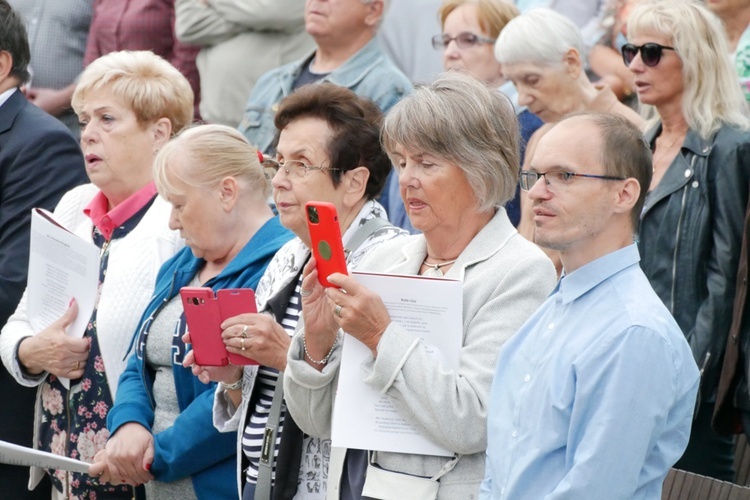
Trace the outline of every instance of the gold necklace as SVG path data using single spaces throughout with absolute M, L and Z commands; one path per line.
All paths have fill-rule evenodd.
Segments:
M 668 146 L 663 146 L 658 148 L 658 155 L 653 155 L 652 164 L 652 174 L 655 173 L 657 163 L 663 160 L 670 150 L 674 147 L 678 140 L 683 139 L 684 141 L 684 133 L 679 133 L 675 138 Z

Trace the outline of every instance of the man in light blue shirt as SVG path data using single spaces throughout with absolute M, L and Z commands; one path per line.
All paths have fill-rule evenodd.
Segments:
M 536 243 L 560 252 L 565 274 L 549 298 L 503 347 L 499 356 L 488 413 L 488 446 L 485 479 L 481 487 L 480 499 L 660 499 L 663 479 L 687 446 L 700 375 L 684 336 L 638 266 L 639 256 L 633 237 L 652 173 L 651 153 L 639 130 L 624 118 L 615 115 L 591 114 L 571 116 L 557 123 L 539 142 L 529 171 L 521 171 L 521 188 L 527 190 L 534 214 Z

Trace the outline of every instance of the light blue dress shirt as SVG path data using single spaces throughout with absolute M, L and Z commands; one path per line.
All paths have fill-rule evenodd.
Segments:
M 485 479 L 481 487 L 480 499 L 660 499 L 663 479 L 687 446 L 698 385 L 699 373 L 683 333 L 650 286 L 638 264 L 640 257 L 634 244 L 597 259 L 564 277 L 544 304 L 500 350 L 488 412 L 488 446 Z

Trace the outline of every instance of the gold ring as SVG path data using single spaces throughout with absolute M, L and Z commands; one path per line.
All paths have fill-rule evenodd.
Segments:
M 245 339 L 243 338 L 241 338 L 241 350 L 244 351 L 246 350 L 245 343 Z
M 80 361 L 76 361 L 74 364 L 74 370 L 78 370 L 80 367 Z
M 340 305 L 336 305 L 335 310 L 334 308 L 334 313 L 337 317 L 341 318 L 341 310 L 344 308 Z
M 241 332 L 241 336 L 243 339 L 248 337 L 247 336 L 248 325 L 244 325 L 244 326 Z

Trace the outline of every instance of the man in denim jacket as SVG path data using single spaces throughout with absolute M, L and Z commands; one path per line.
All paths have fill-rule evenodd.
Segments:
M 305 84 L 328 81 L 350 89 L 360 95 L 370 98 L 385 112 L 412 89 L 412 83 L 385 55 L 375 38 L 376 33 L 390 0 L 307 0 L 305 7 L 305 30 L 315 39 L 316 47 L 312 53 L 299 60 L 266 73 L 258 80 L 249 98 L 239 129 L 253 146 L 266 153 L 273 153 L 275 132 L 274 119 L 278 101 Z M 387 199 L 388 186 L 398 181 L 392 173 L 379 201 L 387 209 L 391 222 L 412 231 L 400 199 Z

